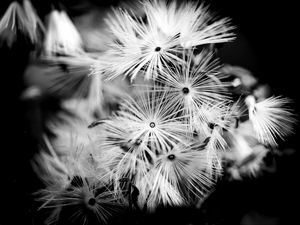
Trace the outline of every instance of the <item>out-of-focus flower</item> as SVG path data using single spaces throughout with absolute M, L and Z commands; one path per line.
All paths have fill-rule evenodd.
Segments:
M 105 178 L 100 181 L 96 179 L 96 164 L 92 169 L 89 165 L 97 162 L 85 159 L 86 156 L 93 157 L 93 155 L 86 150 L 88 149 L 74 142 L 72 147 L 77 148 L 70 152 L 64 156 L 58 156 L 47 138 L 45 140 L 46 145 L 50 154 L 44 153 L 39 154 L 36 159 L 36 170 L 40 175 L 46 186 L 44 189 L 42 189 L 36 193 L 37 200 L 42 202 L 40 209 L 48 209 L 52 210 L 46 222 L 48 225 L 56 222 L 67 215 L 68 219 L 76 220 L 77 219 L 83 221 L 83 225 L 92 219 L 105 224 L 111 213 L 121 208 L 122 203 L 117 197 L 119 195 L 112 191 L 105 183 Z M 97 173 L 101 173 L 99 169 Z
M 0 21 L 0 34 L 1 42 L 3 41 L 7 42 L 7 46 L 11 47 L 14 42 L 16 41 L 17 37 L 17 30 L 24 31 L 26 27 L 25 19 L 25 15 L 24 12 L 18 2 L 12 2 L 9 6 L 5 13 L 2 17 Z
M 112 214 L 121 208 L 122 204 L 116 197 L 115 193 L 113 192 L 107 187 L 100 182 L 79 176 L 75 176 L 70 182 L 69 186 L 65 189 L 57 191 L 46 189 L 39 191 L 39 201 L 43 201 L 44 203 L 40 209 L 49 209 L 53 211 L 45 223 L 50 224 L 55 223 L 60 220 L 82 221 L 83 224 L 87 224 L 92 221 L 93 222 L 97 221 L 102 224 L 105 224 Z
M 40 152 L 38 156 L 34 160 L 33 167 L 38 175 L 39 173 L 39 178 L 43 181 L 46 187 L 42 189 L 35 193 L 38 201 L 42 201 L 41 202 L 40 210 L 42 208 L 54 199 L 57 193 L 63 192 L 68 186 L 70 182 L 70 176 L 69 172 L 63 163 L 58 159 L 56 155 L 50 155 L 44 152 Z M 45 223 L 51 224 L 51 222 L 56 221 L 60 218 L 58 216 L 61 211 L 61 207 L 55 207 Z
M 95 129 L 92 130 L 87 127 L 91 123 L 92 119 L 88 118 L 84 118 L 76 117 L 71 119 L 66 116 L 65 117 L 61 116 L 65 119 L 65 123 L 48 122 L 48 126 L 52 133 L 57 137 L 53 139 L 52 145 L 53 144 L 56 151 L 63 155 L 67 155 L 70 154 L 78 148 L 86 147 L 92 144 L 96 140 L 97 136 Z
M 33 6 L 29 0 L 23 0 L 23 7 L 25 15 L 27 19 L 26 21 L 29 29 L 28 30 L 28 34 L 32 42 L 32 43 L 36 43 L 40 41 L 41 39 L 42 33 L 43 35 L 46 31 L 46 30 L 43 23 L 35 10 Z
M 45 32 L 44 26 L 42 22 L 35 11 L 29 0 L 23 0 L 23 8 L 19 3 L 15 1 L 10 4 L 5 13 L 2 17 L 0 21 L 0 43 L 5 41 L 10 48 L 14 42 L 18 40 L 18 35 L 22 34 L 24 37 L 28 37 L 33 44 L 37 43 L 40 39 L 40 32 Z
M 27 67 L 24 75 L 25 81 L 28 86 L 38 86 L 43 95 L 47 95 L 62 99 L 66 108 L 75 114 L 80 117 L 90 117 L 96 112 L 101 115 L 103 98 L 102 91 L 103 90 L 101 77 L 99 75 L 91 74 L 90 67 L 95 60 L 93 57 L 86 55 L 79 57 L 44 57 L 40 60 L 31 64 Z
M 65 11 L 52 10 L 48 18 L 48 23 L 47 30 L 44 42 L 44 54 L 47 56 L 55 56 L 59 55 L 66 56 L 78 56 L 83 54 L 82 44 L 82 40 L 76 28 L 69 17 Z
M 258 87 L 256 87 L 253 91 L 253 96 L 255 96 L 255 98 L 256 98 L 258 102 L 263 100 L 271 96 L 271 89 L 269 85 L 267 84 L 260 84 L 262 85 L 258 85 Z
M 237 87 L 240 85 L 242 85 L 245 89 L 249 90 L 250 89 L 256 85 L 258 81 L 257 78 L 254 77 L 250 71 L 246 69 L 239 66 L 225 65 L 221 68 L 222 73 L 229 75 L 234 76 L 234 78 L 232 82 L 232 86 Z
M 227 170 L 233 179 L 241 179 L 246 176 L 256 176 L 260 171 L 261 167 L 263 167 L 263 159 L 266 155 L 268 151 L 266 147 L 258 142 L 250 120 L 239 124 L 238 128 L 231 130 L 227 137 L 228 146 L 229 150 L 221 153 L 224 161 L 229 161 L 231 164 Z

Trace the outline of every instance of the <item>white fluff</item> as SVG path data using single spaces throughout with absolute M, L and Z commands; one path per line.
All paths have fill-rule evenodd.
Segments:
M 81 37 L 73 23 L 65 11 L 52 10 L 49 15 L 46 35 L 44 43 L 44 47 L 45 55 L 54 56 L 58 54 L 62 55 L 66 55 L 77 56 L 83 53 Z
M 252 123 L 255 132 L 259 141 L 263 144 L 275 146 L 277 145 L 276 138 L 278 137 L 282 139 L 288 135 L 292 132 L 292 127 L 295 122 L 292 111 L 286 106 L 290 102 L 287 98 L 275 97 L 270 97 L 259 102 L 256 102 L 254 96 L 248 96 L 245 100 L 249 110 L 249 118 Z

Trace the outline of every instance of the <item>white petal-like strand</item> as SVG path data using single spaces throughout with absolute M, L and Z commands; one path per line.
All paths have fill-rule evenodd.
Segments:
M 25 23 L 26 18 L 24 12 L 22 8 L 18 2 L 12 2 L 7 9 L 0 21 L 0 45 L 2 41 L 3 42 L 6 42 L 9 47 L 16 41 L 17 36 L 17 32 L 18 30 L 22 31 L 26 30 L 26 21 Z
M 34 43 L 38 42 L 41 37 L 40 33 L 44 33 L 46 32 L 46 28 L 45 28 L 43 23 L 39 17 L 33 6 L 30 1 L 31 0 L 23 0 L 23 7 L 25 15 L 27 19 L 26 22 L 29 29 L 28 30 L 28 34 L 32 42 Z

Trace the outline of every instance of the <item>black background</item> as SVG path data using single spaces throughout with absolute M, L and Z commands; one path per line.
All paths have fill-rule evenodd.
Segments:
M 260 82 L 269 84 L 274 94 L 293 98 L 295 111 L 299 113 L 299 91 L 300 87 L 298 82 L 299 70 L 299 38 L 298 34 L 299 26 L 299 14 L 297 10 L 296 1 L 235 1 L 231 0 L 215 1 L 205 1 L 211 4 L 212 10 L 223 16 L 231 17 L 237 28 L 237 39 L 232 43 L 226 44 L 220 51 L 223 62 L 244 67 L 252 71 L 255 76 L 259 78 Z M 35 206 L 31 194 L 40 185 L 30 166 L 30 160 L 38 148 L 36 141 L 32 136 L 28 127 L 28 113 L 24 104 L 18 99 L 24 87 L 22 76 L 28 57 L 27 53 L 30 47 L 21 40 L 13 49 L 0 48 L 0 67 L 2 113 L 0 127 L 2 131 L 1 155 L 1 197 L 0 224 L 37 224 L 34 219 L 37 215 L 34 211 Z M 269 174 L 257 179 L 248 179 L 243 182 L 233 182 L 229 184 L 221 184 L 216 193 L 211 199 L 208 206 L 209 212 L 205 214 L 207 221 L 213 221 L 212 224 L 239 224 L 241 217 L 250 211 L 258 212 L 262 215 L 276 219 L 276 224 L 295 224 L 299 221 L 298 198 L 299 158 L 298 129 L 297 125 L 295 135 L 287 140 L 286 148 L 292 147 L 297 150 L 295 154 L 278 159 L 278 171 L 274 174 Z M 51 4 L 57 4 L 53 1 L 47 0 L 33 0 L 33 4 L 42 18 L 51 10 Z M 70 16 L 84 13 L 84 9 L 73 7 L 81 0 L 61 0 L 62 4 L 67 8 Z M 190 217 L 195 221 L 201 221 L 202 212 L 193 213 L 185 218 L 181 224 L 188 224 Z M 115 4 L 118 2 L 95 0 L 90 0 L 93 4 L 101 7 Z M 164 217 L 168 217 L 170 224 L 175 224 L 176 218 L 186 216 L 183 211 L 182 216 L 166 213 Z M 0 16 L 11 1 L 1 0 L 0 5 Z M 257 224 L 266 224 L 261 220 L 256 220 Z

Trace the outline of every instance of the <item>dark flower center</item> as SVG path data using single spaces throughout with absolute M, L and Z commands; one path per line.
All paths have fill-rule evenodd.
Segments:
M 161 50 L 161 46 L 160 48 L 159 46 L 155 48 L 155 51 L 158 52 Z
M 142 141 L 141 139 L 137 139 L 135 142 L 135 145 L 139 145 L 143 142 Z M 151 125 L 150 124 L 150 126 L 151 126 Z
M 183 94 L 188 94 L 190 90 L 188 89 L 190 88 L 184 87 L 182 90 Z
M 208 127 L 211 129 L 214 129 L 216 125 L 215 123 L 208 123 Z
M 91 206 L 94 206 L 96 203 L 96 199 L 95 198 L 91 198 L 88 200 L 88 204 Z
M 156 127 L 155 126 L 155 124 L 156 123 L 152 122 L 148 125 L 152 128 Z
M 169 154 L 167 158 L 172 161 L 173 160 L 175 159 L 175 155 L 174 154 L 170 154 L 170 156 Z

